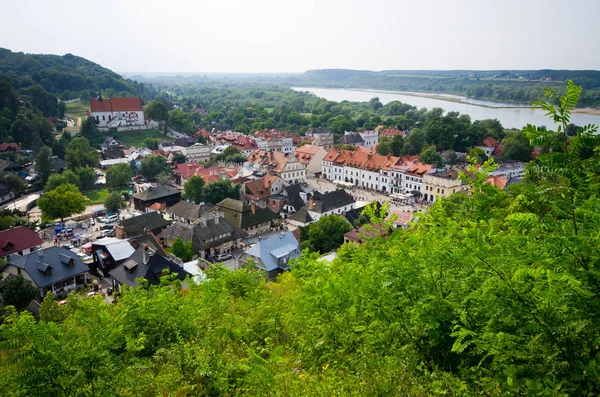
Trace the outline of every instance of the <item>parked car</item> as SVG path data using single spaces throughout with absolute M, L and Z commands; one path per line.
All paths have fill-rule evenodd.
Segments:
M 112 230 L 102 230 L 101 233 L 101 237 L 111 237 L 115 236 L 115 232 L 114 229 Z
M 110 225 L 106 224 L 108 225 L 104 225 L 100 227 L 100 230 L 112 230 L 116 227 L 114 225 Z
M 91 226 L 95 225 L 95 222 L 93 218 L 90 218 L 90 225 L 93 225 Z
M 222 253 L 224 254 L 219 254 L 215 256 L 215 260 L 218 262 L 221 262 L 228 259 L 232 258 L 232 255 L 227 253 Z
M 115 214 L 116 215 L 112 215 L 106 218 L 107 220 L 106 224 L 107 223 L 114 223 L 118 221 L 119 220 L 119 216 Z
M 105 223 L 107 222 L 107 218 L 105 217 L 98 217 L 97 220 L 98 222 Z

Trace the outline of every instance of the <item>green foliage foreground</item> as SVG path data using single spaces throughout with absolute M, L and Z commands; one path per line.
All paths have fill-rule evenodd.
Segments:
M 208 281 L 182 290 L 178 285 L 124 290 L 117 303 L 107 306 L 101 298 L 70 298 L 67 304 L 59 307 L 44 301 L 43 319 L 37 324 L 31 314 L 10 312 L 1 330 L 3 340 L 0 367 L 0 392 L 4 395 L 108 395 L 135 396 L 168 395 L 189 396 L 206 395 L 359 395 L 597 395 L 600 391 L 598 356 L 600 341 L 600 215 L 598 154 L 584 149 L 599 146 L 596 138 L 583 129 L 561 150 L 560 135 L 529 129 L 531 140 L 551 141 L 556 150 L 529 170 L 531 183 L 518 184 L 508 193 L 484 184 L 485 175 L 474 173 L 471 195 L 459 194 L 437 203 L 419 221 L 417 229 L 397 230 L 387 238 L 375 238 L 362 245 L 344 244 L 331 264 L 318 261 L 316 255 L 304 254 L 275 283 L 266 283 L 258 272 L 242 270 L 231 272 L 218 266 L 208 272 Z

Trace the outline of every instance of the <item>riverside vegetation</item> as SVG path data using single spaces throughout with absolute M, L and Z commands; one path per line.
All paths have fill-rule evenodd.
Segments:
M 318 256 L 307 252 L 273 283 L 266 283 L 259 271 L 211 268 L 204 283 L 187 282 L 186 288 L 166 274 L 158 287 L 123 288 L 115 304 L 106 305 L 101 298 L 72 296 L 62 307 L 49 295 L 42 304 L 39 323 L 28 313 L 8 308 L 1 330 L 0 391 L 5 396 L 119 395 L 123 396 L 304 395 L 593 395 L 600 393 L 598 354 L 600 347 L 600 180 L 599 143 L 593 126 L 579 128 L 572 138 L 565 133 L 570 111 L 574 108 L 582 88 L 569 84 L 566 95 L 560 98 L 548 90 L 548 102 L 541 103 L 556 123 L 555 131 L 529 126 L 523 131 L 533 143 L 549 149 L 528 166 L 526 182 L 513 185 L 508 193 L 485 184 L 485 174 L 473 168 L 462 176 L 471 186 L 470 194 L 456 194 L 433 205 L 410 230 L 395 230 L 389 238 L 372 238 L 363 245 L 345 244 L 339 249 L 337 258 L 329 264 L 318 261 Z M 371 210 L 372 220 L 391 227 Z M 480 168 L 489 170 L 495 166 L 490 160 Z

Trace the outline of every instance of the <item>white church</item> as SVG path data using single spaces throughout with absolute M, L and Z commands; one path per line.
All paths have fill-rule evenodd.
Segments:
M 94 117 L 99 128 L 113 128 L 135 126 L 143 126 L 145 123 L 143 106 L 141 97 L 125 98 L 111 98 L 103 99 L 100 95 L 98 98 L 90 99 L 90 114 Z

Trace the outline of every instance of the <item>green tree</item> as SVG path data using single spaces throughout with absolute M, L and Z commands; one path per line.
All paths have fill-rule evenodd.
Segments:
M 184 183 L 183 190 L 182 198 L 197 204 L 201 203 L 203 200 L 203 189 L 205 182 L 203 178 L 197 175 L 193 175 Z
M 168 185 L 172 183 L 173 179 L 172 174 L 169 172 L 164 172 L 160 174 L 159 174 L 156 179 L 157 183 L 161 185 Z
M 3 281 L 2 299 L 5 306 L 11 305 L 16 307 L 19 311 L 25 309 L 32 300 L 40 296 L 40 291 L 29 281 L 24 279 L 23 275 L 19 275 L 15 277 L 10 277 Z
M 341 246 L 344 241 L 344 233 L 351 231 L 352 227 L 348 221 L 343 217 L 334 214 L 322 216 L 318 221 L 313 223 L 308 226 L 308 239 L 302 242 L 302 247 L 321 253 L 327 253 Z
M 429 147 L 419 154 L 419 161 L 426 164 L 431 164 L 438 168 L 443 168 L 444 165 L 442 157 L 435 149 L 434 145 L 433 147 Z
M 377 149 L 376 150 L 377 154 L 384 155 L 392 154 L 392 144 L 391 139 L 383 138 L 381 139 L 380 139 L 377 145 Z
M 54 294 L 52 291 L 49 291 L 44 298 L 40 306 L 40 320 L 46 322 L 56 322 L 54 323 L 62 322 L 66 318 L 67 312 L 59 306 Z
M 88 116 L 87 118 L 83 118 L 81 123 L 79 136 L 88 140 L 92 145 L 97 146 L 101 143 L 104 139 L 101 134 L 97 128 L 96 121 L 93 116 Z
M 43 216 L 47 219 L 52 220 L 59 218 L 63 222 L 65 218 L 75 214 L 85 211 L 85 199 L 75 184 L 63 184 L 50 191 L 45 192 L 37 201 L 37 205 L 42 211 Z
M 167 121 L 169 114 L 167 106 L 161 101 L 157 100 L 154 100 L 148 104 L 144 108 L 144 112 L 147 117 L 153 120 L 158 121 Z
M 58 110 L 57 108 L 58 114 L 58 118 L 63 119 L 65 116 L 65 112 L 67 111 L 67 107 L 65 102 L 64 101 L 60 101 L 58 104 Z
M 158 140 L 156 139 L 151 138 L 147 138 L 144 140 L 144 144 L 148 149 L 153 150 L 157 150 L 158 148 Z
M 10 186 L 14 191 L 16 196 L 21 195 L 26 189 L 26 184 L 24 180 L 18 175 L 12 172 L 6 172 L 2 177 L 2 181 Z
M 87 166 L 94 167 L 98 164 L 98 153 L 90 146 L 90 142 L 84 137 L 75 137 L 70 142 L 66 148 L 65 160 L 69 169 L 74 170 L 79 167 L 83 167 Z
M 415 155 L 421 153 L 423 149 L 425 142 L 425 137 L 423 132 L 419 129 L 415 128 L 411 132 L 407 138 L 403 147 L 403 155 Z
M 51 174 L 48 179 L 44 187 L 45 190 L 48 191 L 56 189 L 59 186 L 65 184 L 71 184 L 79 186 L 79 179 L 76 173 L 71 170 L 65 170 L 62 174 L 55 173 Z
M 187 262 L 192 260 L 194 255 L 192 246 L 192 242 L 184 242 L 181 238 L 176 238 L 172 246 L 171 250 L 172 254 L 176 256 L 182 260 L 182 261 Z
M 121 186 L 125 186 L 131 181 L 132 177 L 132 171 L 130 165 L 126 163 L 121 163 L 108 167 L 105 172 L 106 180 L 107 185 L 113 188 Z
M 162 173 L 166 173 L 170 171 L 170 168 L 165 157 L 157 154 L 148 156 L 142 159 L 141 163 L 140 172 L 144 177 L 150 180 L 154 180 Z
M 96 174 L 93 168 L 89 166 L 79 167 L 75 170 L 75 175 L 77 176 L 78 186 L 80 190 L 85 191 L 95 186 L 96 178 Z
M 179 152 L 177 152 L 173 155 L 172 162 L 174 164 L 181 164 L 186 162 L 186 157 L 183 153 Z
M 483 164 L 488 158 L 483 149 L 479 148 L 471 148 L 469 151 L 469 156 L 476 159 L 479 164 Z
M 205 202 L 211 203 L 215 204 L 227 198 L 238 199 L 240 198 L 240 185 L 234 184 L 228 179 L 222 179 L 206 184 L 202 189 L 202 197 Z
M 47 181 L 54 168 L 54 161 L 52 155 L 52 150 L 47 146 L 43 146 L 40 150 L 36 156 L 35 169 L 43 183 Z
M 532 148 L 526 136 L 520 131 L 507 131 L 502 143 L 502 158 L 505 160 L 513 160 L 526 162 L 531 160 Z
M 105 200 L 104 206 L 108 212 L 115 212 L 121 209 L 125 208 L 125 202 L 122 195 L 118 191 L 113 191 L 108 194 Z

